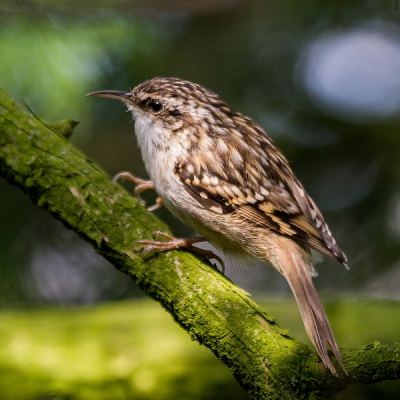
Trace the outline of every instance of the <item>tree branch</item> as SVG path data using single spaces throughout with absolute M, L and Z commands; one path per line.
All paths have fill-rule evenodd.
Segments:
M 35 117 L 27 114 L 0 90 L 0 174 L 12 184 L 18 186 L 40 207 L 46 210 L 87 241 L 119 270 L 130 276 L 145 293 L 162 304 L 171 314 L 176 322 L 189 333 L 191 337 L 207 347 L 222 361 L 226 364 L 241 385 L 256 399 L 274 399 L 333 398 L 336 393 L 354 383 L 373 383 L 388 379 L 400 379 L 400 357 L 397 344 L 386 346 L 375 344 L 359 349 L 342 349 L 343 360 L 350 375 L 344 376 L 335 364 L 340 375 L 337 379 L 326 370 L 307 346 L 290 337 L 238 287 L 203 260 L 185 252 L 172 251 L 165 254 L 156 254 L 145 259 L 132 246 L 134 240 L 152 238 L 151 232 L 158 230 L 169 232 L 167 227 L 129 195 L 118 185 L 114 185 L 102 170 L 66 141 L 76 123 L 70 120 L 56 125 L 47 125 Z

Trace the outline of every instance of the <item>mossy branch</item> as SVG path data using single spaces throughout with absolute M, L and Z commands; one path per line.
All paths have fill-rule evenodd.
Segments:
M 343 359 L 349 375 L 345 376 L 338 367 L 340 376 L 336 378 L 322 366 L 317 357 L 307 346 L 290 337 L 238 287 L 203 260 L 189 253 L 174 251 L 144 259 L 131 247 L 134 240 L 152 238 L 152 232 L 156 230 L 168 231 L 167 227 L 144 208 L 118 185 L 113 185 L 109 178 L 101 169 L 68 143 L 67 139 L 76 123 L 72 121 L 51 125 L 46 124 L 36 117 L 28 114 L 0 90 L 0 174 L 10 183 L 19 187 L 40 207 L 46 210 L 89 243 L 118 269 L 130 276 L 145 293 L 159 302 L 169 311 L 177 323 L 188 332 L 193 339 L 206 346 L 222 361 L 226 364 L 241 385 L 256 399 L 272 399 L 333 398 L 337 392 L 354 383 L 367 384 L 400 377 L 400 357 L 398 344 L 387 346 L 376 344 L 356 349 L 342 349 Z

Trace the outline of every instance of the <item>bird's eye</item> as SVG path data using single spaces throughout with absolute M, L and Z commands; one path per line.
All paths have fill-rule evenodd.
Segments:
M 148 104 L 149 108 L 155 113 L 159 113 L 163 108 L 163 104 L 158 100 L 150 100 Z

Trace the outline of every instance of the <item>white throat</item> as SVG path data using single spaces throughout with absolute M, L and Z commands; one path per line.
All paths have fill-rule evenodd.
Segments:
M 141 151 L 142 156 L 145 167 L 151 179 L 155 184 L 160 173 L 160 168 L 167 167 L 164 165 L 166 162 L 165 157 L 168 153 L 163 150 L 165 146 L 165 141 L 169 139 L 165 137 L 165 133 L 161 124 L 149 114 L 144 112 L 137 108 L 129 107 L 129 110 L 132 111 L 135 122 L 135 130 L 139 147 Z

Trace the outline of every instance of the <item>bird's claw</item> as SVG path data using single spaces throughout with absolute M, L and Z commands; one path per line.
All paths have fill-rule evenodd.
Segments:
M 144 191 L 150 189 L 154 189 L 154 183 L 150 180 L 146 180 L 139 178 L 135 176 L 129 172 L 125 171 L 117 174 L 111 179 L 114 184 L 120 179 L 124 179 L 129 180 L 133 182 L 137 185 L 134 190 L 134 196 L 138 201 L 141 205 L 146 206 L 146 201 L 139 195 Z M 158 197 L 155 204 L 146 209 L 151 212 L 158 209 L 163 206 L 162 199 Z
M 194 252 L 204 256 L 209 260 L 214 259 L 218 261 L 221 266 L 221 272 L 225 275 L 225 265 L 222 259 L 216 254 L 211 250 L 203 249 L 192 245 L 201 242 L 206 241 L 206 239 L 201 237 L 199 238 L 174 238 L 169 234 L 165 232 L 159 231 L 154 231 L 153 235 L 161 236 L 169 241 L 143 240 L 135 241 L 134 245 L 139 244 L 143 246 L 142 255 L 146 255 L 154 250 L 162 252 L 165 251 L 181 249 L 185 249 L 191 252 Z

